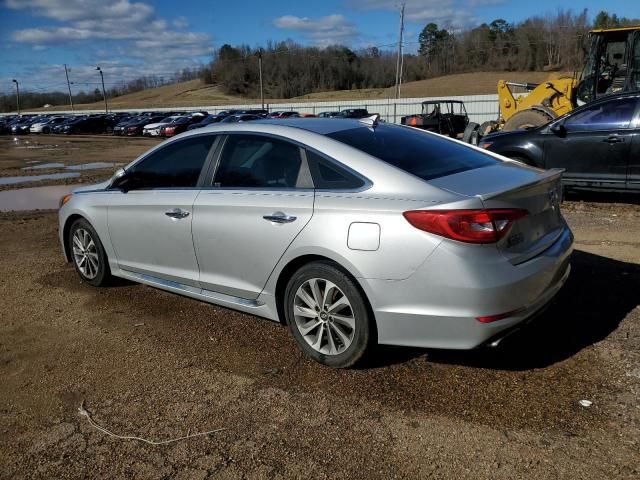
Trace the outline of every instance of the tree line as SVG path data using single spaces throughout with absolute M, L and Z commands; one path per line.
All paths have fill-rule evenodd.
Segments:
M 128 81 L 121 81 L 110 87 L 105 89 L 107 99 L 169 84 L 197 79 L 200 73 L 200 68 L 189 69 L 185 68 L 167 77 L 156 75 L 147 75 Z M 69 94 L 66 86 L 61 90 L 48 91 L 32 90 L 23 87 L 21 83 L 20 96 L 20 104 L 21 110 L 40 108 L 46 105 L 69 105 Z M 78 87 L 72 84 L 72 96 L 74 104 L 87 104 L 103 101 L 103 93 L 101 88 L 75 91 Z M 15 92 L 0 94 L 0 112 L 6 112 L 15 111 L 17 106 Z
M 578 13 L 560 9 L 556 14 L 532 17 L 517 23 L 510 23 L 501 18 L 468 30 L 460 31 L 433 23 L 427 24 L 420 33 L 417 42 L 408 41 L 406 46 L 417 45 L 417 53 L 403 55 L 403 83 L 443 75 L 479 71 L 526 71 L 561 70 L 568 71 L 581 69 L 586 47 L 587 32 L 592 28 L 607 28 L 640 23 L 638 19 L 620 18 L 603 10 L 589 23 L 586 9 Z M 244 45 L 234 47 L 225 43 L 216 53 L 211 63 L 200 71 L 203 82 L 221 85 L 226 93 L 257 98 L 259 94 L 259 74 L 257 57 L 262 55 L 265 96 L 272 98 L 288 98 L 322 91 L 388 87 L 395 84 L 396 52 L 374 47 L 355 51 L 344 46 L 334 46 L 326 48 L 306 47 L 291 41 L 269 43 L 264 47 L 254 48 Z
M 405 50 L 417 52 L 403 55 L 403 83 L 449 74 L 479 71 L 534 71 L 553 70 L 572 71 L 581 69 L 586 46 L 587 33 L 592 28 L 609 28 L 628 25 L 640 25 L 640 19 L 619 18 L 615 13 L 600 11 L 590 23 L 586 9 L 577 13 L 567 10 L 559 10 L 554 14 L 530 17 L 520 22 L 510 23 L 503 19 L 497 19 L 468 30 L 458 31 L 447 25 L 426 24 L 416 40 L 405 39 Z M 259 47 L 222 45 L 215 53 L 210 63 L 198 69 L 185 69 L 166 79 L 152 75 L 121 83 L 109 89 L 107 94 L 109 98 L 166 84 L 198 78 L 205 83 L 219 85 L 225 93 L 253 98 L 259 98 L 259 57 L 262 57 L 264 90 L 266 98 L 288 98 L 324 91 L 388 87 L 394 85 L 396 72 L 396 52 L 390 48 L 374 47 L 354 50 L 340 44 L 323 48 L 302 45 L 289 41 L 271 42 Z M 59 105 L 68 103 L 68 94 L 61 91 L 44 93 L 24 92 L 21 101 L 23 108 L 41 107 L 45 104 Z M 74 94 L 74 103 L 90 103 L 102 100 L 102 91 L 96 90 Z M 15 110 L 15 95 L 0 95 L 0 111 Z

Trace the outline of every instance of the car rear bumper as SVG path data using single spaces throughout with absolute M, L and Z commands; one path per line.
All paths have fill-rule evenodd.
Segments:
M 524 263 L 514 266 L 493 246 L 484 246 L 473 249 L 451 243 L 439 246 L 421 267 L 411 277 L 400 281 L 360 279 L 374 310 L 378 331 L 378 343 L 432 348 L 471 349 L 498 338 L 500 334 L 533 317 L 544 308 L 566 282 L 570 271 L 569 258 L 572 251 L 573 235 L 566 226 L 559 238 L 546 250 L 536 257 Z M 505 318 L 487 323 L 479 322 L 478 317 L 505 314 Z

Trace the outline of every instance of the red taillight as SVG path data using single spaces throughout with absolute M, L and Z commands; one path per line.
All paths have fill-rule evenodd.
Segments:
M 470 243 L 495 243 L 507 234 L 514 221 L 528 215 L 528 211 L 523 209 L 480 209 L 476 210 L 420 210 L 403 212 L 404 216 L 411 225 L 421 230 L 455 240 Z
M 501 314 L 485 316 L 476 317 L 476 320 L 482 323 L 489 323 L 507 318 L 514 316 L 522 312 L 525 309 L 519 309 L 507 312 Z

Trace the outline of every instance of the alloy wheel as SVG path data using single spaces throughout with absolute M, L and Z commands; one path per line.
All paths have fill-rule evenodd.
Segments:
M 73 253 L 75 264 L 84 277 L 90 280 L 95 278 L 97 276 L 99 269 L 99 257 L 96 245 L 90 233 L 86 230 L 82 228 L 78 228 L 73 235 Z
M 326 279 L 312 278 L 301 284 L 297 290 L 294 298 L 293 313 L 298 330 L 307 343 L 317 352 L 327 355 L 337 355 L 347 350 L 353 341 L 355 333 L 355 317 L 350 301 L 339 287 Z

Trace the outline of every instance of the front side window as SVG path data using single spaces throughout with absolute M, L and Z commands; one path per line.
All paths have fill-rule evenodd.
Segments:
M 569 116 L 564 123 L 565 128 L 569 131 L 587 131 L 610 130 L 623 129 L 628 128 L 635 112 L 637 102 L 635 98 L 622 98 L 590 106 Z
M 128 169 L 125 181 L 122 185 L 130 189 L 170 188 L 184 188 L 195 187 L 215 137 L 210 135 L 188 138 L 168 145 L 158 150 Z
M 229 135 L 223 149 L 213 186 L 231 188 L 266 188 L 270 189 L 293 188 L 302 188 L 307 187 L 303 170 L 299 146 L 275 138 L 256 135 Z

